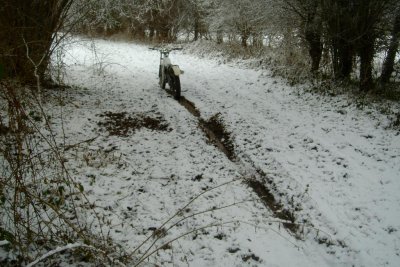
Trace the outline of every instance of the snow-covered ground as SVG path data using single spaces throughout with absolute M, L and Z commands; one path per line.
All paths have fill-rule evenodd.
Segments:
M 159 88 L 157 79 L 159 55 L 145 46 L 130 43 L 95 40 L 95 54 L 92 42 L 79 39 L 67 48 L 65 81 L 86 89 L 72 89 L 68 92 L 69 103 L 64 108 L 65 123 L 64 129 L 70 145 L 99 135 L 90 145 L 83 145 L 71 155 L 69 163 L 77 177 L 82 177 L 88 195 L 107 215 L 111 229 L 110 236 L 129 251 L 135 250 L 150 234 L 160 238 L 155 247 L 177 238 L 174 242 L 153 254 L 146 262 L 166 266 L 400 266 L 400 132 L 388 128 L 389 119 L 370 108 L 360 109 L 346 97 L 328 97 L 312 94 L 287 86 L 284 80 L 271 77 L 267 71 L 246 69 L 235 64 L 225 65 L 215 60 L 174 52 L 170 57 L 186 72 L 181 78 L 182 94 L 196 105 L 203 120 L 219 113 L 232 137 L 240 164 L 231 161 L 209 142 L 198 126 L 198 120 L 164 91 Z M 300 241 L 288 233 L 270 211 L 259 202 L 255 193 L 243 183 L 243 166 L 260 170 L 271 179 L 287 208 L 293 209 L 298 223 L 302 223 L 305 232 Z M 167 126 L 161 130 L 142 129 L 129 131 L 122 135 L 112 135 L 104 128 L 108 112 L 127 118 L 141 115 L 161 120 Z M 155 237 L 139 249 L 143 254 Z M 167 232 L 153 231 L 161 227 Z M 184 206 L 184 211 L 176 214 Z

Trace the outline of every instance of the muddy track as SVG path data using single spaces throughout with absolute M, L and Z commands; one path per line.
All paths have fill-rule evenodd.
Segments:
M 235 152 L 233 142 L 231 135 L 227 130 L 222 119 L 221 114 L 217 113 L 208 120 L 203 119 L 200 112 L 196 107 L 194 103 L 188 100 L 183 96 L 178 102 L 197 119 L 199 128 L 203 131 L 210 142 L 214 144 L 217 148 L 225 154 L 227 158 L 237 166 L 246 184 L 256 193 L 263 205 L 269 209 L 273 213 L 274 217 L 283 221 L 282 226 L 297 239 L 303 240 L 304 228 L 302 223 L 297 223 L 294 212 L 302 208 L 299 205 L 287 207 L 281 201 L 277 200 L 276 196 L 285 196 L 285 193 L 278 190 L 276 185 L 272 179 L 262 170 L 257 167 L 250 159 L 241 159 Z M 329 237 L 317 235 L 314 240 L 320 244 L 324 244 L 328 247 L 335 245 L 343 248 L 347 248 L 347 244 L 341 240 L 334 240 Z M 307 226 L 313 227 L 311 223 Z
M 273 193 L 275 186 L 270 178 L 269 179 L 265 173 L 251 165 L 252 170 L 246 171 L 246 173 L 252 173 L 252 175 L 243 174 L 244 181 L 258 196 L 263 204 L 271 211 L 272 211 L 275 217 L 284 221 L 283 226 L 285 228 L 297 238 L 300 239 L 299 228 L 295 221 L 295 217 L 291 211 L 285 208 L 283 204 L 276 200 Z M 238 165 L 239 169 L 248 169 L 248 164 L 244 164 L 235 152 L 233 141 L 230 134 L 226 129 L 220 114 L 216 114 L 208 120 L 204 120 L 201 116 L 200 111 L 196 108 L 195 104 L 183 97 L 178 102 L 195 117 L 197 118 L 199 127 L 205 134 L 210 142 L 214 144 L 219 150 L 223 152 L 230 161 Z M 269 187 L 265 184 L 259 181 L 266 181 Z

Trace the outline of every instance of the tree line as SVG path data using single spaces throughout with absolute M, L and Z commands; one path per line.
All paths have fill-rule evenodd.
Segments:
M 179 37 L 195 41 L 199 39 L 213 40 L 218 43 L 235 42 L 246 48 L 260 47 L 285 43 L 304 51 L 304 56 L 308 58 L 310 74 L 318 74 L 321 70 L 321 60 L 325 58 L 331 70 L 330 75 L 336 80 L 349 80 L 353 75 L 358 78 L 360 90 L 367 91 L 379 88 L 389 82 L 395 66 L 400 36 L 400 3 L 396 0 L 47 0 L 39 1 L 17 0 L 2 0 L 6 3 L 0 7 L 0 65 L 7 75 L 33 78 L 34 69 L 43 77 L 45 73 L 57 31 L 64 31 L 68 25 L 68 31 L 101 35 L 111 35 L 117 33 L 124 33 L 137 39 L 159 42 L 175 42 Z M 386 55 L 378 77 L 374 76 L 374 58 L 379 55 Z

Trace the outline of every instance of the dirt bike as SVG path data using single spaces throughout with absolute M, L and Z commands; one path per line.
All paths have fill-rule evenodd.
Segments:
M 183 72 L 178 65 L 173 65 L 169 57 L 170 52 L 174 50 L 180 50 L 183 48 L 160 48 L 154 47 L 148 49 L 160 51 L 159 79 L 159 84 L 162 89 L 166 89 L 166 84 L 168 84 L 171 91 L 175 99 L 179 100 L 181 96 L 181 91 L 180 76 Z

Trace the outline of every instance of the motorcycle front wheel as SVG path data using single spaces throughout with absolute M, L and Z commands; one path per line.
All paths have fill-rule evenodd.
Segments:
M 174 99 L 179 100 L 180 100 L 181 94 L 181 87 L 180 80 L 179 76 L 175 75 L 171 75 L 170 83 L 170 87 L 173 92 L 174 98 Z

